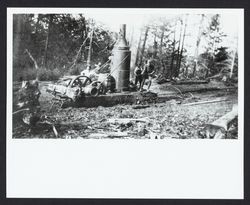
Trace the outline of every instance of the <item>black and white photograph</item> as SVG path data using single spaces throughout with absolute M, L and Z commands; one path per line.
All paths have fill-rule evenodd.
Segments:
M 107 15 L 105 9 L 83 9 L 81 13 L 33 13 L 13 14 L 13 138 L 27 139 L 31 138 L 96 139 L 199 139 L 238 139 L 238 43 L 239 33 L 238 16 L 234 14 L 211 12 L 199 13 L 185 12 L 171 13 L 137 10 L 129 9 L 126 15 L 122 16 L 115 11 Z
M 243 183 L 244 65 L 244 9 L 240 9 L 128 8 L 7 8 L 7 183 L 7 197 L 56 198 L 133 198 L 222 199 L 243 199 Z

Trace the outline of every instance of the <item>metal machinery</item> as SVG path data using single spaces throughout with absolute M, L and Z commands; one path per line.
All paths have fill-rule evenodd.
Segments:
M 119 36 L 117 41 L 112 52 L 113 56 L 112 58 L 111 71 L 111 75 L 115 78 L 116 84 L 116 89 L 118 92 L 127 91 L 129 90 L 130 74 L 130 66 L 131 52 L 129 48 L 128 44 L 126 40 L 126 24 L 121 24 L 119 32 Z

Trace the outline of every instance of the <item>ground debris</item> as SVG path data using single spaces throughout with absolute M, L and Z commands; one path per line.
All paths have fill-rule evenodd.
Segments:
M 79 107 L 81 108 L 71 107 L 64 109 L 53 106 L 53 109 L 49 110 L 50 102 L 50 98 L 44 95 L 44 89 L 41 89 L 42 94 L 40 100 L 41 108 L 43 112 L 55 127 L 58 133 L 58 138 L 69 139 L 109 139 L 113 138 L 124 139 L 130 138 L 135 139 L 185 139 L 200 138 L 198 131 L 202 128 L 205 123 L 210 124 L 230 111 L 235 100 L 237 100 L 237 95 L 233 95 L 224 91 L 220 93 L 217 91 L 204 94 L 196 93 L 184 93 L 182 98 L 176 98 L 172 101 L 157 102 L 157 104 L 145 102 L 138 97 L 138 103 L 131 106 L 130 104 L 120 104 L 109 107 L 105 107 L 101 106 L 89 108 Z M 16 138 L 56 138 L 52 125 L 40 124 L 38 122 L 36 130 L 32 130 L 27 126 L 17 126 L 13 133 Z M 204 104 L 193 106 L 182 106 L 182 104 L 189 103 L 193 103 L 199 101 L 209 101 L 226 95 L 234 101 L 226 101 Z M 234 121 L 233 126 L 231 126 L 227 135 L 228 139 L 237 138 L 237 121 Z M 160 93 L 156 95 L 149 92 L 143 92 L 138 96 L 147 97 L 151 96 L 150 100 L 159 98 Z M 133 106 L 138 106 L 142 109 L 134 109 Z

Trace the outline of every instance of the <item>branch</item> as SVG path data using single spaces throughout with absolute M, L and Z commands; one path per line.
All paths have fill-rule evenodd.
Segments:
M 202 65 L 205 69 L 209 69 L 208 68 L 204 63 L 200 63 L 200 65 Z
M 89 37 L 87 37 L 83 42 L 80 47 L 77 54 L 72 66 L 68 69 L 72 69 L 75 65 L 78 58 L 81 52 L 82 48 L 85 44 L 87 40 Z
M 32 61 L 33 61 L 35 68 L 37 71 L 39 69 L 38 65 L 36 61 L 31 54 L 26 48 L 24 53 L 27 53 Z

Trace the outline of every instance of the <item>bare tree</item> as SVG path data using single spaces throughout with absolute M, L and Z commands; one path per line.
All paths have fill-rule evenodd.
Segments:
M 182 35 L 183 31 L 183 23 L 184 19 L 180 19 L 180 32 L 178 46 L 177 53 L 177 57 L 175 69 L 175 73 L 177 73 L 178 68 L 179 64 L 179 60 L 180 56 L 181 48 Z
M 144 53 L 147 39 L 149 30 L 149 28 L 150 27 L 146 26 L 144 38 L 142 48 L 141 47 L 140 59 L 139 63 L 142 63 Z
M 187 23 L 188 19 L 188 14 L 186 17 L 184 28 L 182 39 L 182 44 L 180 53 L 179 58 L 177 61 L 177 64 L 176 77 L 179 75 L 181 64 L 181 62 L 183 55 L 184 46 L 186 34 Z
M 162 75 L 165 71 L 165 66 L 163 62 L 162 56 L 163 52 L 162 48 L 163 46 L 163 40 L 165 31 L 165 27 L 163 26 L 162 25 L 161 30 L 160 44 L 159 47 L 159 54 L 160 62 L 162 70 L 161 69 Z
M 47 68 L 48 54 L 48 49 L 50 38 L 51 33 L 51 29 L 53 21 L 54 14 L 49 14 L 49 21 L 47 34 L 46 39 L 45 46 L 44 61 L 44 67 Z
M 138 43 L 138 45 L 136 53 L 136 57 L 135 64 L 137 65 L 139 63 L 140 59 L 140 50 L 141 42 L 142 34 L 142 30 L 140 36 Z
M 94 28 L 93 28 L 90 34 L 90 39 L 89 48 L 87 60 L 87 68 L 90 69 L 91 60 L 92 48 L 93 36 Z
M 232 78 L 233 72 L 234 67 L 237 53 L 237 46 L 236 46 L 233 52 L 233 56 L 231 64 L 230 73 L 230 78 Z M 237 40 L 237 45 L 238 43 L 238 38 Z
M 86 21 L 84 17 L 83 18 L 82 14 L 79 14 L 80 18 L 81 26 L 81 41 L 84 42 L 84 41 L 87 37 L 87 32 Z M 80 58 L 78 59 L 83 60 L 84 56 L 83 58 L 83 48 L 80 53 Z
M 176 39 L 176 34 L 177 20 L 176 20 L 175 24 L 174 35 L 173 40 L 172 55 L 170 67 L 170 78 L 172 78 L 173 72 L 173 68 L 175 55 L 175 51 Z
M 160 43 L 159 48 L 159 54 L 161 57 L 162 53 L 163 41 L 164 36 L 165 28 L 166 27 L 162 26 L 161 31 Z
M 153 58 L 155 59 L 157 55 L 157 46 L 158 48 L 156 37 L 157 39 L 157 28 L 155 28 L 154 35 L 154 39 L 153 52 Z
M 198 61 L 198 55 L 199 47 L 201 39 L 202 33 L 202 26 L 204 19 L 205 15 L 203 13 L 201 16 L 201 21 L 200 19 L 198 34 L 196 43 L 195 54 L 195 62 L 193 70 L 193 76 L 195 76 L 196 72 L 197 65 Z

